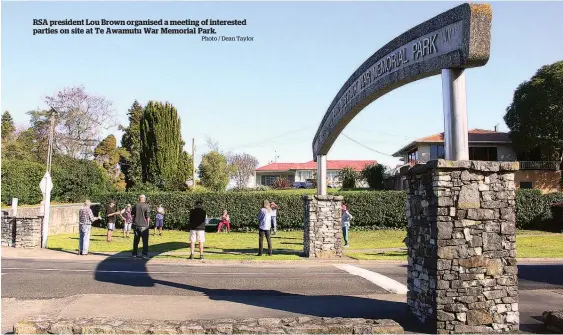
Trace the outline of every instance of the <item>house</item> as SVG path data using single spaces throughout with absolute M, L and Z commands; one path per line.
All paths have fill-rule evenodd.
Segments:
M 412 141 L 392 155 L 401 159 L 404 163 L 395 169 L 393 177 L 388 182 L 388 188 L 395 189 L 407 189 L 405 174 L 407 167 L 419 163 L 423 163 L 433 160 L 445 158 L 444 141 L 444 133 L 439 133 Z M 518 157 L 512 147 L 511 141 L 508 133 L 495 131 L 497 130 L 472 129 L 468 131 L 469 159 L 487 161 L 518 161 Z M 544 193 L 548 193 L 561 191 L 560 178 L 561 178 L 560 163 L 549 161 L 520 161 L 520 170 L 515 173 L 516 188 L 538 188 Z
M 277 178 L 287 178 L 292 185 L 295 182 L 303 182 L 314 179 L 317 168 L 317 163 L 313 161 L 302 163 L 273 163 L 257 168 L 255 175 L 256 186 L 272 186 L 274 182 Z M 327 160 L 327 174 L 328 184 L 337 187 L 341 187 L 341 182 L 338 177 L 339 172 L 346 167 L 350 167 L 359 173 L 367 165 L 378 163 L 374 160 Z M 364 185 L 356 185 L 359 187 Z

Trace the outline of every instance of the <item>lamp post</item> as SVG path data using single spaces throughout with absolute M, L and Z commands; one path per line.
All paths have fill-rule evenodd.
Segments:
M 46 172 L 44 176 L 39 185 L 43 195 L 43 202 L 42 210 L 43 214 L 42 237 L 42 248 L 47 248 L 47 243 L 48 229 L 50 217 L 50 197 L 53 186 L 50 173 L 51 171 L 52 153 L 55 119 L 56 114 L 59 114 L 55 108 L 51 108 L 50 113 L 50 128 L 48 144 L 48 150 Z

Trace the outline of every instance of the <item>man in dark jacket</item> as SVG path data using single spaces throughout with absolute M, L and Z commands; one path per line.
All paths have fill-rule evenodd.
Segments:
M 141 238 L 143 242 L 142 256 L 145 260 L 148 256 L 148 242 L 149 234 L 150 212 L 150 207 L 146 203 L 146 199 L 145 195 L 139 195 L 139 201 L 134 207 L 131 213 L 132 214 L 134 235 L 133 246 L 133 257 L 136 258 L 138 254 L 138 246 Z
M 200 259 L 203 259 L 203 244 L 205 241 L 205 225 L 207 216 L 205 211 L 202 207 L 202 201 L 198 200 L 196 203 L 196 207 L 190 211 L 189 219 L 188 228 L 190 232 L 190 240 L 191 252 L 190 259 L 194 259 L 194 255 L 196 239 L 199 243 Z

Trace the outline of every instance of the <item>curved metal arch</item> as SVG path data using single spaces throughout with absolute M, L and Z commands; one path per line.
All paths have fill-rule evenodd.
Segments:
M 314 160 L 320 155 L 326 155 L 338 136 L 349 122 L 364 108 L 376 99 L 397 88 L 417 80 L 440 74 L 442 69 L 479 67 L 485 65 L 489 59 L 492 15 L 491 7 L 487 4 L 469 4 L 465 3 L 445 12 L 411 29 L 397 37 L 373 54 L 354 72 L 339 91 L 322 119 L 312 144 Z

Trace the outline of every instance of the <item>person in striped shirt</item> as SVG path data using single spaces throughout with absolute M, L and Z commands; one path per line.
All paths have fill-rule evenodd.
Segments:
M 79 211 L 79 255 L 87 255 L 89 246 L 91 226 L 94 221 L 102 219 L 99 217 L 95 217 L 91 209 L 91 204 L 89 200 L 85 200 L 83 207 Z

